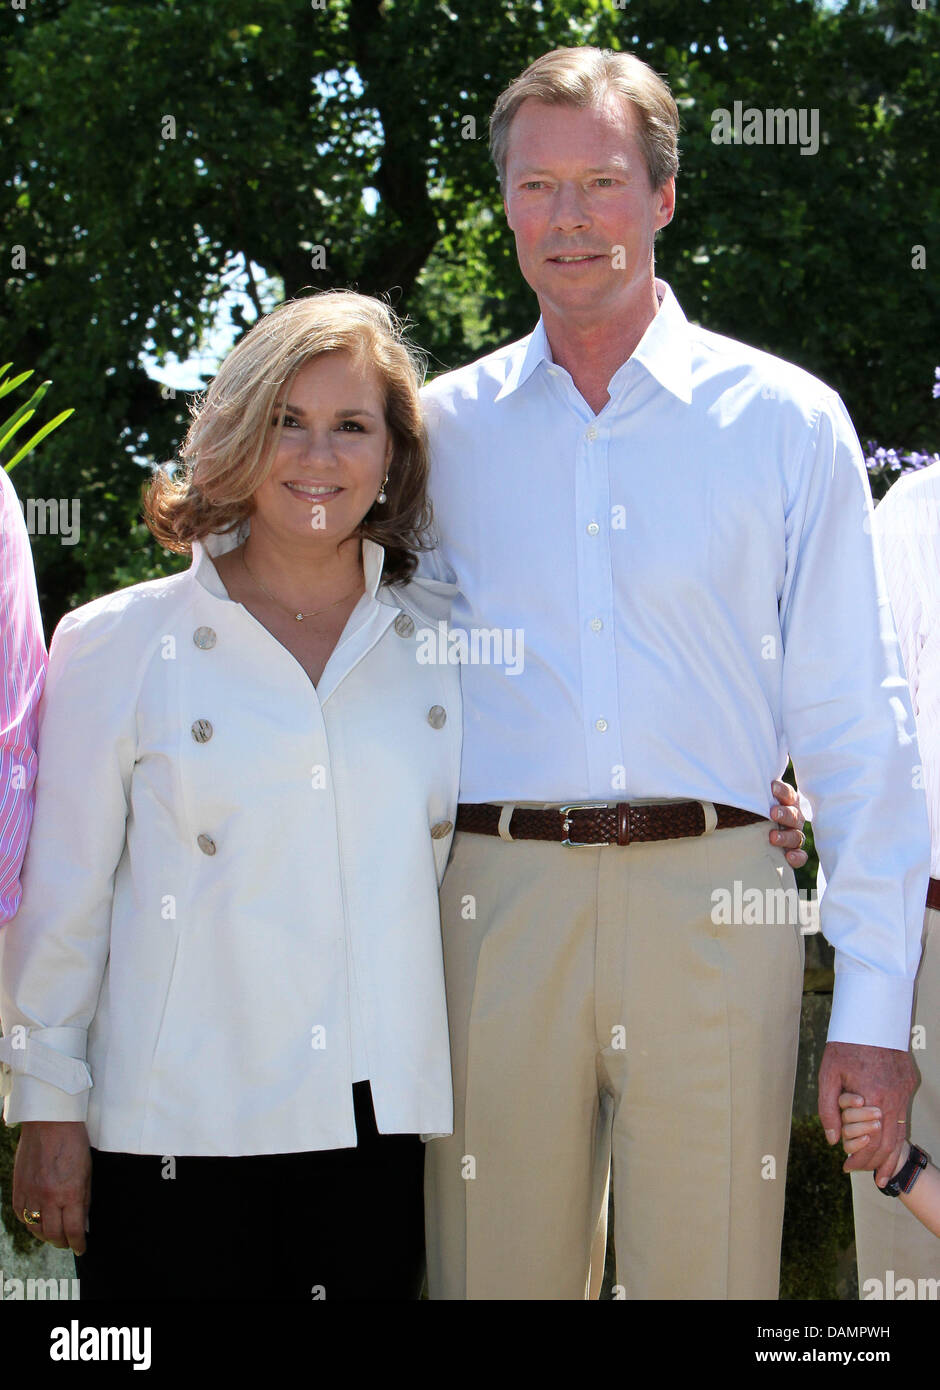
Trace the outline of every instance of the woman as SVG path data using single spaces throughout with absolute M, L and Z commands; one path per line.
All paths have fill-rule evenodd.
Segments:
M 330 292 L 285 305 L 258 323 L 227 357 L 190 426 L 178 475 L 156 474 L 146 501 L 147 523 L 163 546 L 193 555 L 187 572 L 108 595 L 65 616 L 53 639 L 41 728 L 37 804 L 18 917 L 0 936 L 7 1123 L 23 1123 L 14 1179 L 14 1206 L 37 1236 L 75 1250 L 83 1297 L 417 1298 L 423 1273 L 422 1136 L 452 1130 L 452 1104 L 437 895 L 455 822 L 461 718 L 457 667 L 418 662 L 416 634 L 448 616 L 453 586 L 412 577 L 428 529 L 427 464 L 415 359 L 385 306 L 354 293 Z

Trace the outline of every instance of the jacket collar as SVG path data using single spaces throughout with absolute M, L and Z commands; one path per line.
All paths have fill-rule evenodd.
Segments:
M 223 554 L 241 545 L 250 533 L 250 521 L 246 519 L 237 527 L 227 532 L 210 534 L 202 541 L 196 540 L 192 542 L 192 559 L 191 574 L 194 579 L 215 596 L 225 600 L 229 596 L 211 558 Z M 363 539 L 363 563 L 366 595 L 374 599 L 380 585 L 384 560 L 384 548 L 369 539 Z
M 686 404 L 691 403 L 691 347 L 688 321 L 667 282 L 656 279 L 655 284 L 660 307 L 630 358 L 613 375 L 609 387 L 612 398 L 631 362 L 636 361 L 665 389 Z M 550 364 L 554 361 L 541 316 L 532 333 L 508 349 L 506 377 L 495 399 L 500 401 L 519 389 L 542 363 Z
M 457 592 L 457 585 L 416 575 L 407 585 L 389 585 L 382 582 L 385 548 L 367 537 L 362 541 L 365 593 L 363 597 L 391 607 L 398 611 L 403 610 L 422 621 L 436 622 L 449 617 L 452 601 Z M 192 541 L 192 562 L 190 573 L 193 579 L 217 598 L 227 601 L 228 593 L 211 559 L 241 545 L 250 533 L 250 521 L 246 519 L 237 528 L 223 533 L 211 533 L 202 541 Z

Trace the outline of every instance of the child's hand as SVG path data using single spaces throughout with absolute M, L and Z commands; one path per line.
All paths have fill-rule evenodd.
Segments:
M 876 1107 L 865 1107 L 863 1097 L 852 1093 L 842 1093 L 839 1097 L 839 1105 L 842 1112 L 842 1141 L 845 1152 L 850 1156 L 871 1143 L 870 1136 L 879 1134 L 881 1129 L 881 1111 Z M 895 1172 L 899 1171 L 907 1159 L 910 1149 L 909 1143 L 905 1140 Z
M 869 1144 L 870 1140 L 869 1136 L 879 1134 L 881 1129 L 881 1111 L 875 1107 L 865 1107 L 864 1098 L 852 1093 L 842 1093 L 839 1097 L 839 1105 L 842 1112 L 842 1140 L 845 1151 L 850 1156 Z

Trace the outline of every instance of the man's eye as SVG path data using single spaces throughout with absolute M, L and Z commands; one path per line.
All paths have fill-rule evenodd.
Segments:
M 607 186 L 613 186 L 614 182 L 613 178 L 607 177 L 602 177 L 595 180 L 598 185 Z
M 542 187 L 542 180 L 533 180 L 525 182 L 522 186 L 523 190 L 534 190 Z

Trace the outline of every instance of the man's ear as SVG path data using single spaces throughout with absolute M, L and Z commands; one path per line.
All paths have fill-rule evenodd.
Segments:
M 505 198 L 503 200 L 503 206 L 507 224 L 511 230 L 513 230 L 508 207 L 508 204 Z
M 673 176 L 664 183 L 658 191 L 660 200 L 656 220 L 657 231 L 666 226 L 672 220 L 675 209 L 675 177 Z

